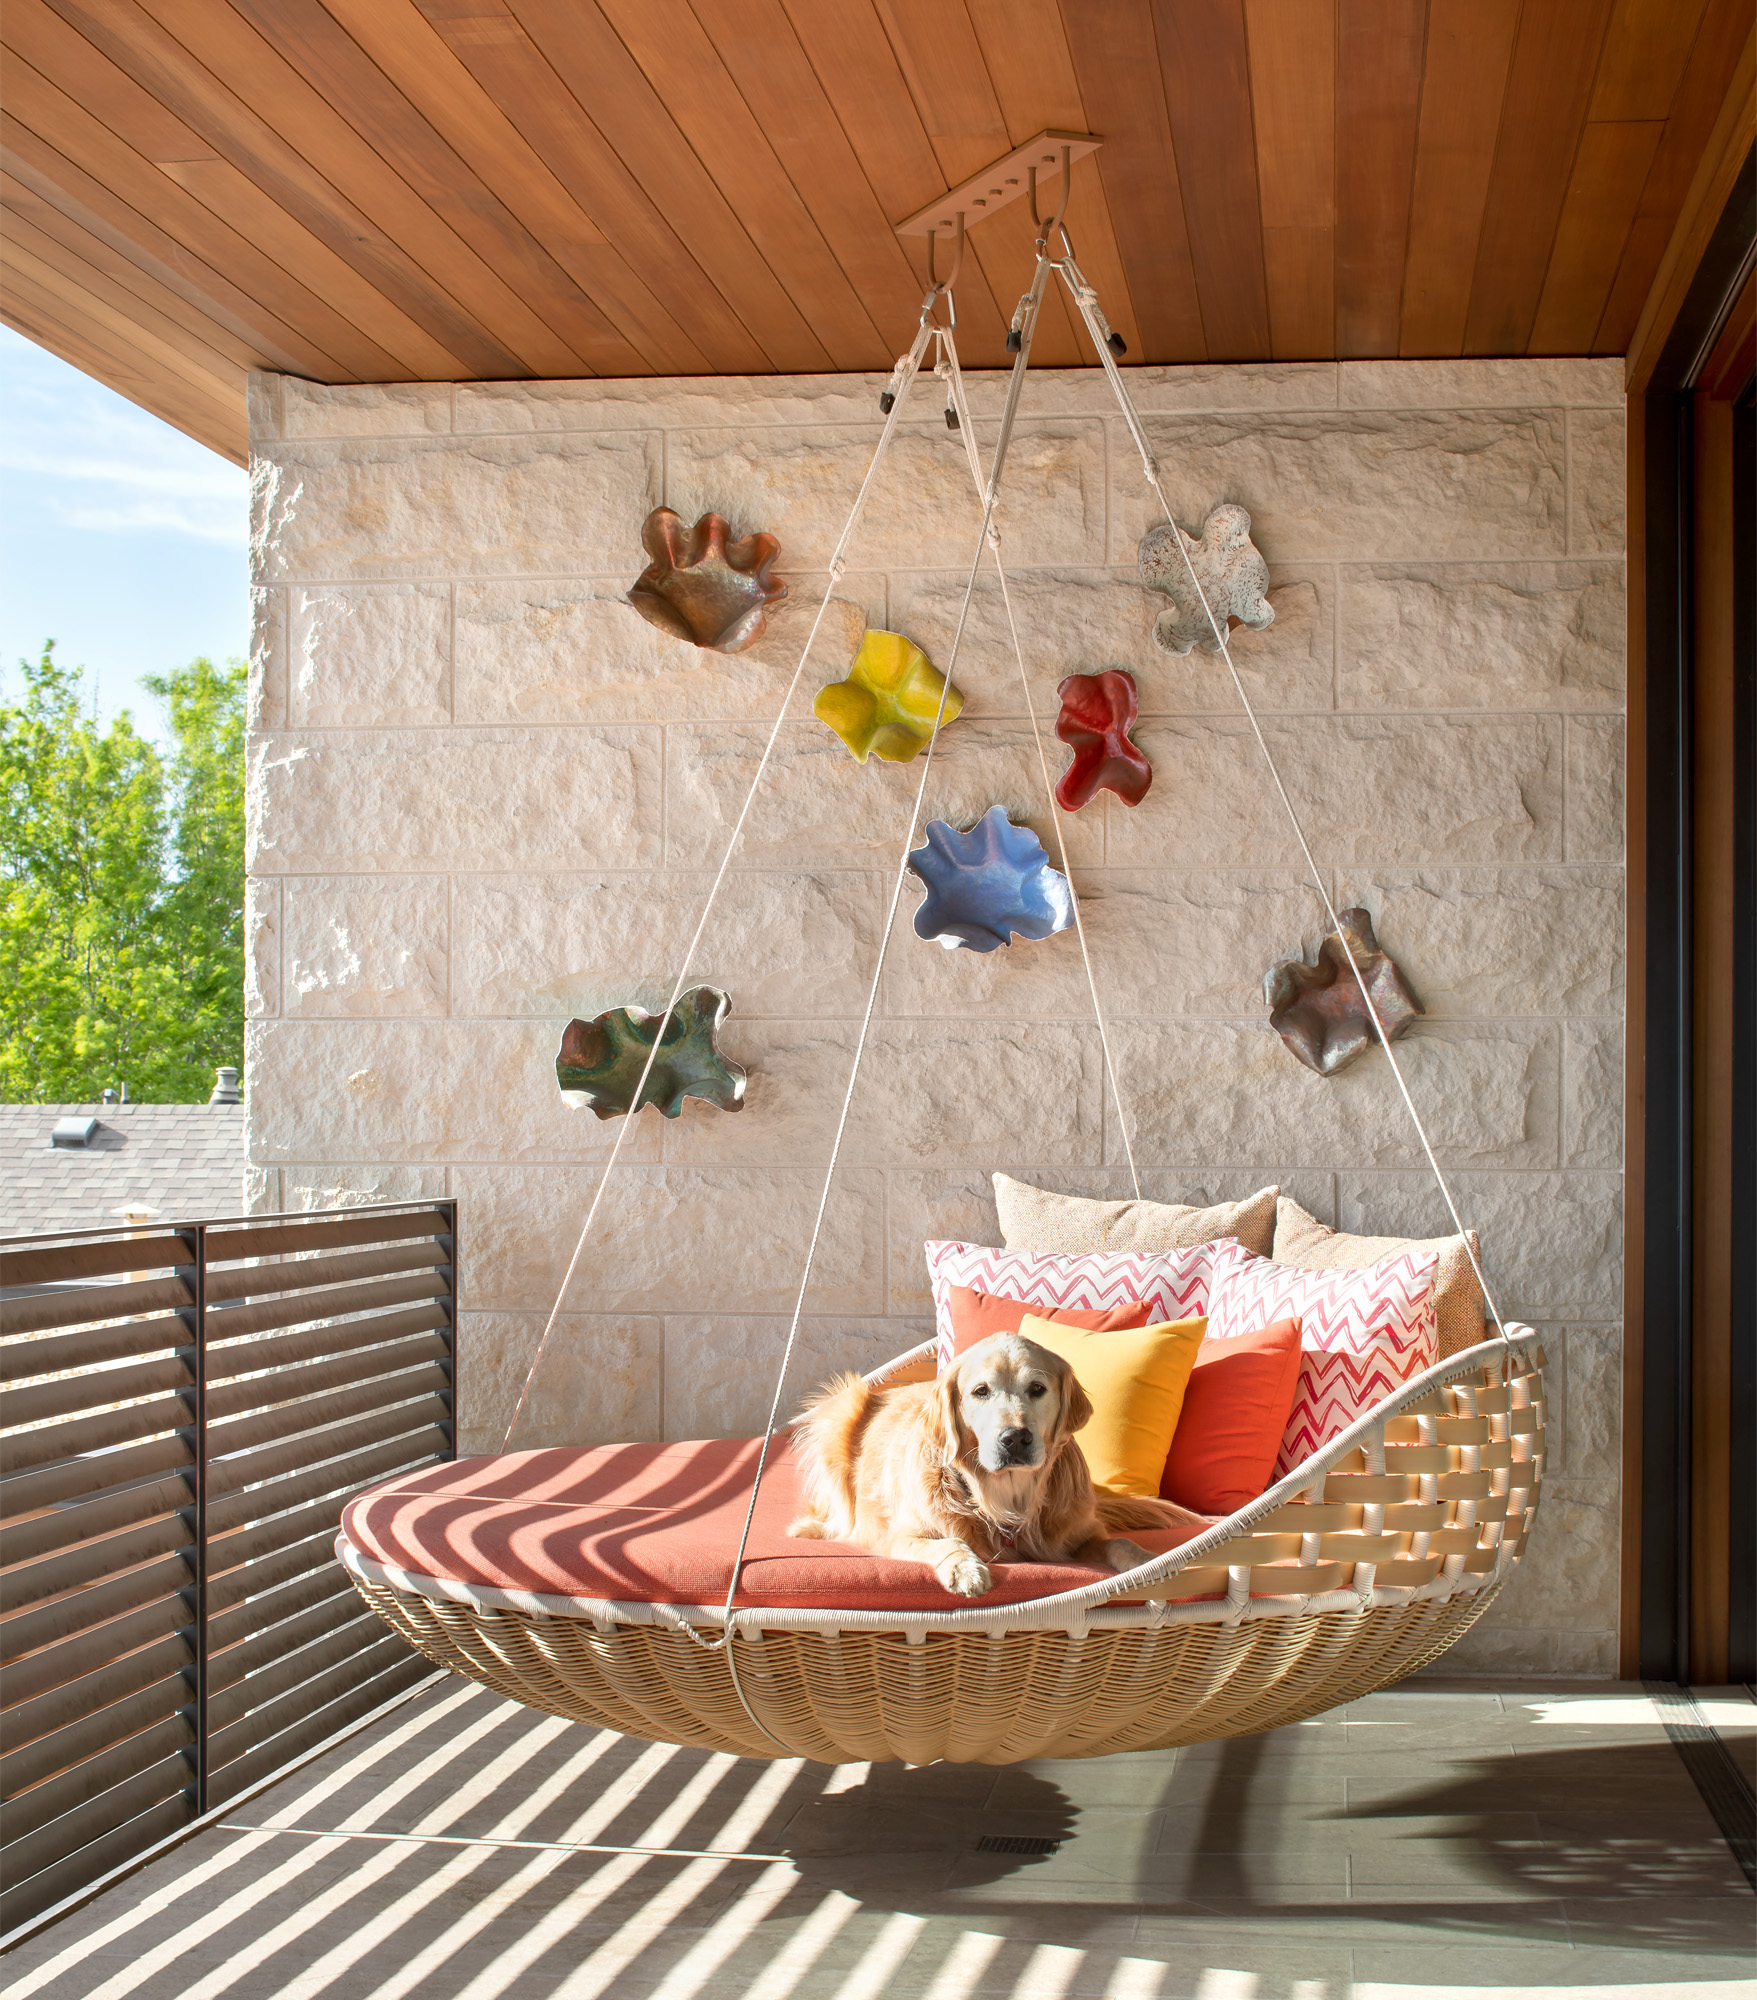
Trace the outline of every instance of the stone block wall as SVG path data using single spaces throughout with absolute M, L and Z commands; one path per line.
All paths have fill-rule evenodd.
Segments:
M 662 1005 L 794 661 L 877 429 L 877 380 L 859 377 L 325 388 L 270 375 L 252 382 L 256 620 L 250 788 L 248 1155 L 255 1204 L 288 1208 L 448 1191 L 462 1203 L 462 1446 L 492 1449 L 550 1307 L 615 1129 L 560 1104 L 551 1067 L 562 1022 L 622 1002 Z M 1339 905 L 1364 903 L 1426 1005 L 1406 1066 L 1506 1312 L 1545 1327 L 1558 1425 L 1546 1515 L 1529 1564 L 1453 1666 L 1594 1674 L 1614 1668 L 1620 1327 L 1624 613 L 1621 377 L 1616 361 L 1286 364 L 1128 371 L 1186 527 L 1223 499 L 1247 506 L 1273 573 L 1274 627 L 1237 635 L 1236 656 Z M 839 587 L 693 972 L 733 994 L 726 1044 L 751 1073 L 745 1111 L 642 1115 L 547 1356 L 521 1443 L 732 1433 L 762 1422 L 915 787 L 917 767 L 858 766 L 808 712 L 815 687 L 844 673 L 865 622 L 904 631 L 944 663 L 978 521 L 965 458 L 924 382 Z M 1321 910 L 1219 662 L 1159 655 L 1132 562 L 1150 498 L 1097 370 L 1041 374 L 1029 385 L 1000 515 L 1035 700 L 1048 729 L 1063 674 L 1120 665 L 1136 674 L 1154 788 L 1136 811 L 1103 794 L 1067 831 L 1146 1194 L 1207 1202 L 1275 1182 L 1342 1228 L 1430 1234 L 1445 1221 L 1379 1053 L 1327 1082 L 1300 1068 L 1265 1024 L 1264 968 L 1322 935 Z M 1073 936 L 978 957 L 915 939 L 912 882 L 891 950 L 792 1382 L 801 1393 L 834 1367 L 872 1365 L 927 1331 L 924 1237 L 996 1238 L 990 1170 L 1089 1193 L 1125 1192 L 1124 1154 Z M 645 513 L 658 502 L 776 533 L 792 596 L 760 648 L 728 660 L 665 639 L 624 605 Z M 998 802 L 1052 839 L 1022 695 L 989 580 L 955 671 L 968 703 L 935 758 L 927 813 L 966 822 Z M 985 446 L 1004 382 L 970 380 Z

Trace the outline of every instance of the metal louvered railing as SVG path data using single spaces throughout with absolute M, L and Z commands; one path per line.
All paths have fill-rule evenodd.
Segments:
M 249 1788 L 434 1671 L 363 1607 L 332 1549 L 343 1504 L 369 1481 L 455 1455 L 456 1203 L 445 1201 L 0 1240 L 0 1908 L 4 1934 Z

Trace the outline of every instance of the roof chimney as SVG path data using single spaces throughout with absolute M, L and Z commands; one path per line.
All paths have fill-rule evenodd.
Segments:
M 236 1067 L 222 1066 L 217 1069 L 217 1080 L 209 1100 L 210 1104 L 239 1104 L 243 1101 L 239 1085 L 239 1071 Z

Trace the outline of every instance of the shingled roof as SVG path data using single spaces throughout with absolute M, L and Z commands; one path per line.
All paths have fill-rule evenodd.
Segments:
M 146 1209 L 155 1220 L 171 1222 L 237 1215 L 243 1211 L 243 1106 L 236 1103 L 182 1104 L 115 1104 L 0 1105 L 0 1235 L 113 1226 L 127 1209 Z M 87 1147 L 51 1147 L 50 1134 L 58 1118 L 95 1117 L 99 1124 Z

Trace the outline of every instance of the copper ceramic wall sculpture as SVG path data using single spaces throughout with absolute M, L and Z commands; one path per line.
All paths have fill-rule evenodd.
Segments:
M 1272 1024 L 1294 1056 L 1319 1075 L 1335 1075 L 1377 1039 L 1361 991 L 1338 936 L 1333 932 L 1321 942 L 1315 966 L 1298 959 L 1276 963 L 1265 976 L 1264 990 Z M 1341 912 L 1338 921 L 1387 1037 L 1394 1040 L 1404 1033 L 1423 1011 L 1393 959 L 1379 946 L 1367 911 L 1357 908 Z
M 1269 581 L 1267 564 L 1250 539 L 1251 516 L 1239 505 L 1222 505 L 1208 514 L 1200 538 L 1192 538 L 1170 523 L 1153 527 L 1142 537 L 1137 554 L 1142 583 L 1169 596 L 1174 608 L 1159 615 L 1152 630 L 1156 644 L 1165 652 L 1186 656 L 1194 645 L 1214 654 L 1221 649 L 1189 575 L 1192 566 L 1208 604 L 1224 633 L 1231 618 L 1259 631 L 1273 622 L 1274 612 L 1265 599 Z M 1177 546 L 1179 535 L 1190 559 L 1188 567 Z
M 926 845 L 909 853 L 908 864 L 928 890 L 913 919 L 916 933 L 949 949 L 961 946 L 985 953 L 1010 944 L 1013 934 L 1036 941 L 1068 928 L 1073 921 L 1072 892 L 1067 878 L 1049 865 L 1047 853 L 1033 831 L 1011 823 L 1004 808 L 995 805 L 968 833 L 937 820 L 926 827 Z
M 700 1097 L 730 1112 L 743 1108 L 746 1072 L 720 1052 L 716 1032 L 730 1010 L 729 995 L 706 984 L 681 994 L 636 1107 L 656 1104 L 667 1118 L 679 1117 L 685 1097 Z M 602 1120 L 628 1113 L 661 1017 L 632 1006 L 566 1024 L 556 1067 L 562 1099 L 575 1108 L 589 1108 Z
M 1109 789 L 1131 807 L 1139 804 L 1152 782 L 1152 765 L 1129 736 L 1139 711 L 1134 676 L 1118 669 L 1091 675 L 1074 673 L 1060 683 L 1061 708 L 1055 727 L 1058 738 L 1073 749 L 1073 759 L 1056 786 L 1056 799 L 1064 811 L 1075 812 L 1086 806 L 1100 789 Z
M 846 679 L 821 688 L 814 701 L 814 713 L 842 739 L 858 762 L 864 763 L 870 753 L 886 761 L 903 762 L 914 758 L 933 734 L 936 712 L 944 725 L 960 714 L 964 699 L 955 686 L 947 689 L 942 710 L 939 700 L 946 681 L 921 650 L 901 634 L 869 629 Z
M 672 509 L 654 508 L 643 525 L 642 542 L 652 561 L 628 592 L 627 601 L 648 620 L 672 636 L 709 650 L 730 654 L 745 650 L 763 634 L 769 609 L 787 596 L 787 585 L 769 580 L 768 570 L 780 552 L 778 540 L 762 532 L 729 541 L 729 523 L 716 513 L 705 513 L 690 530 Z

